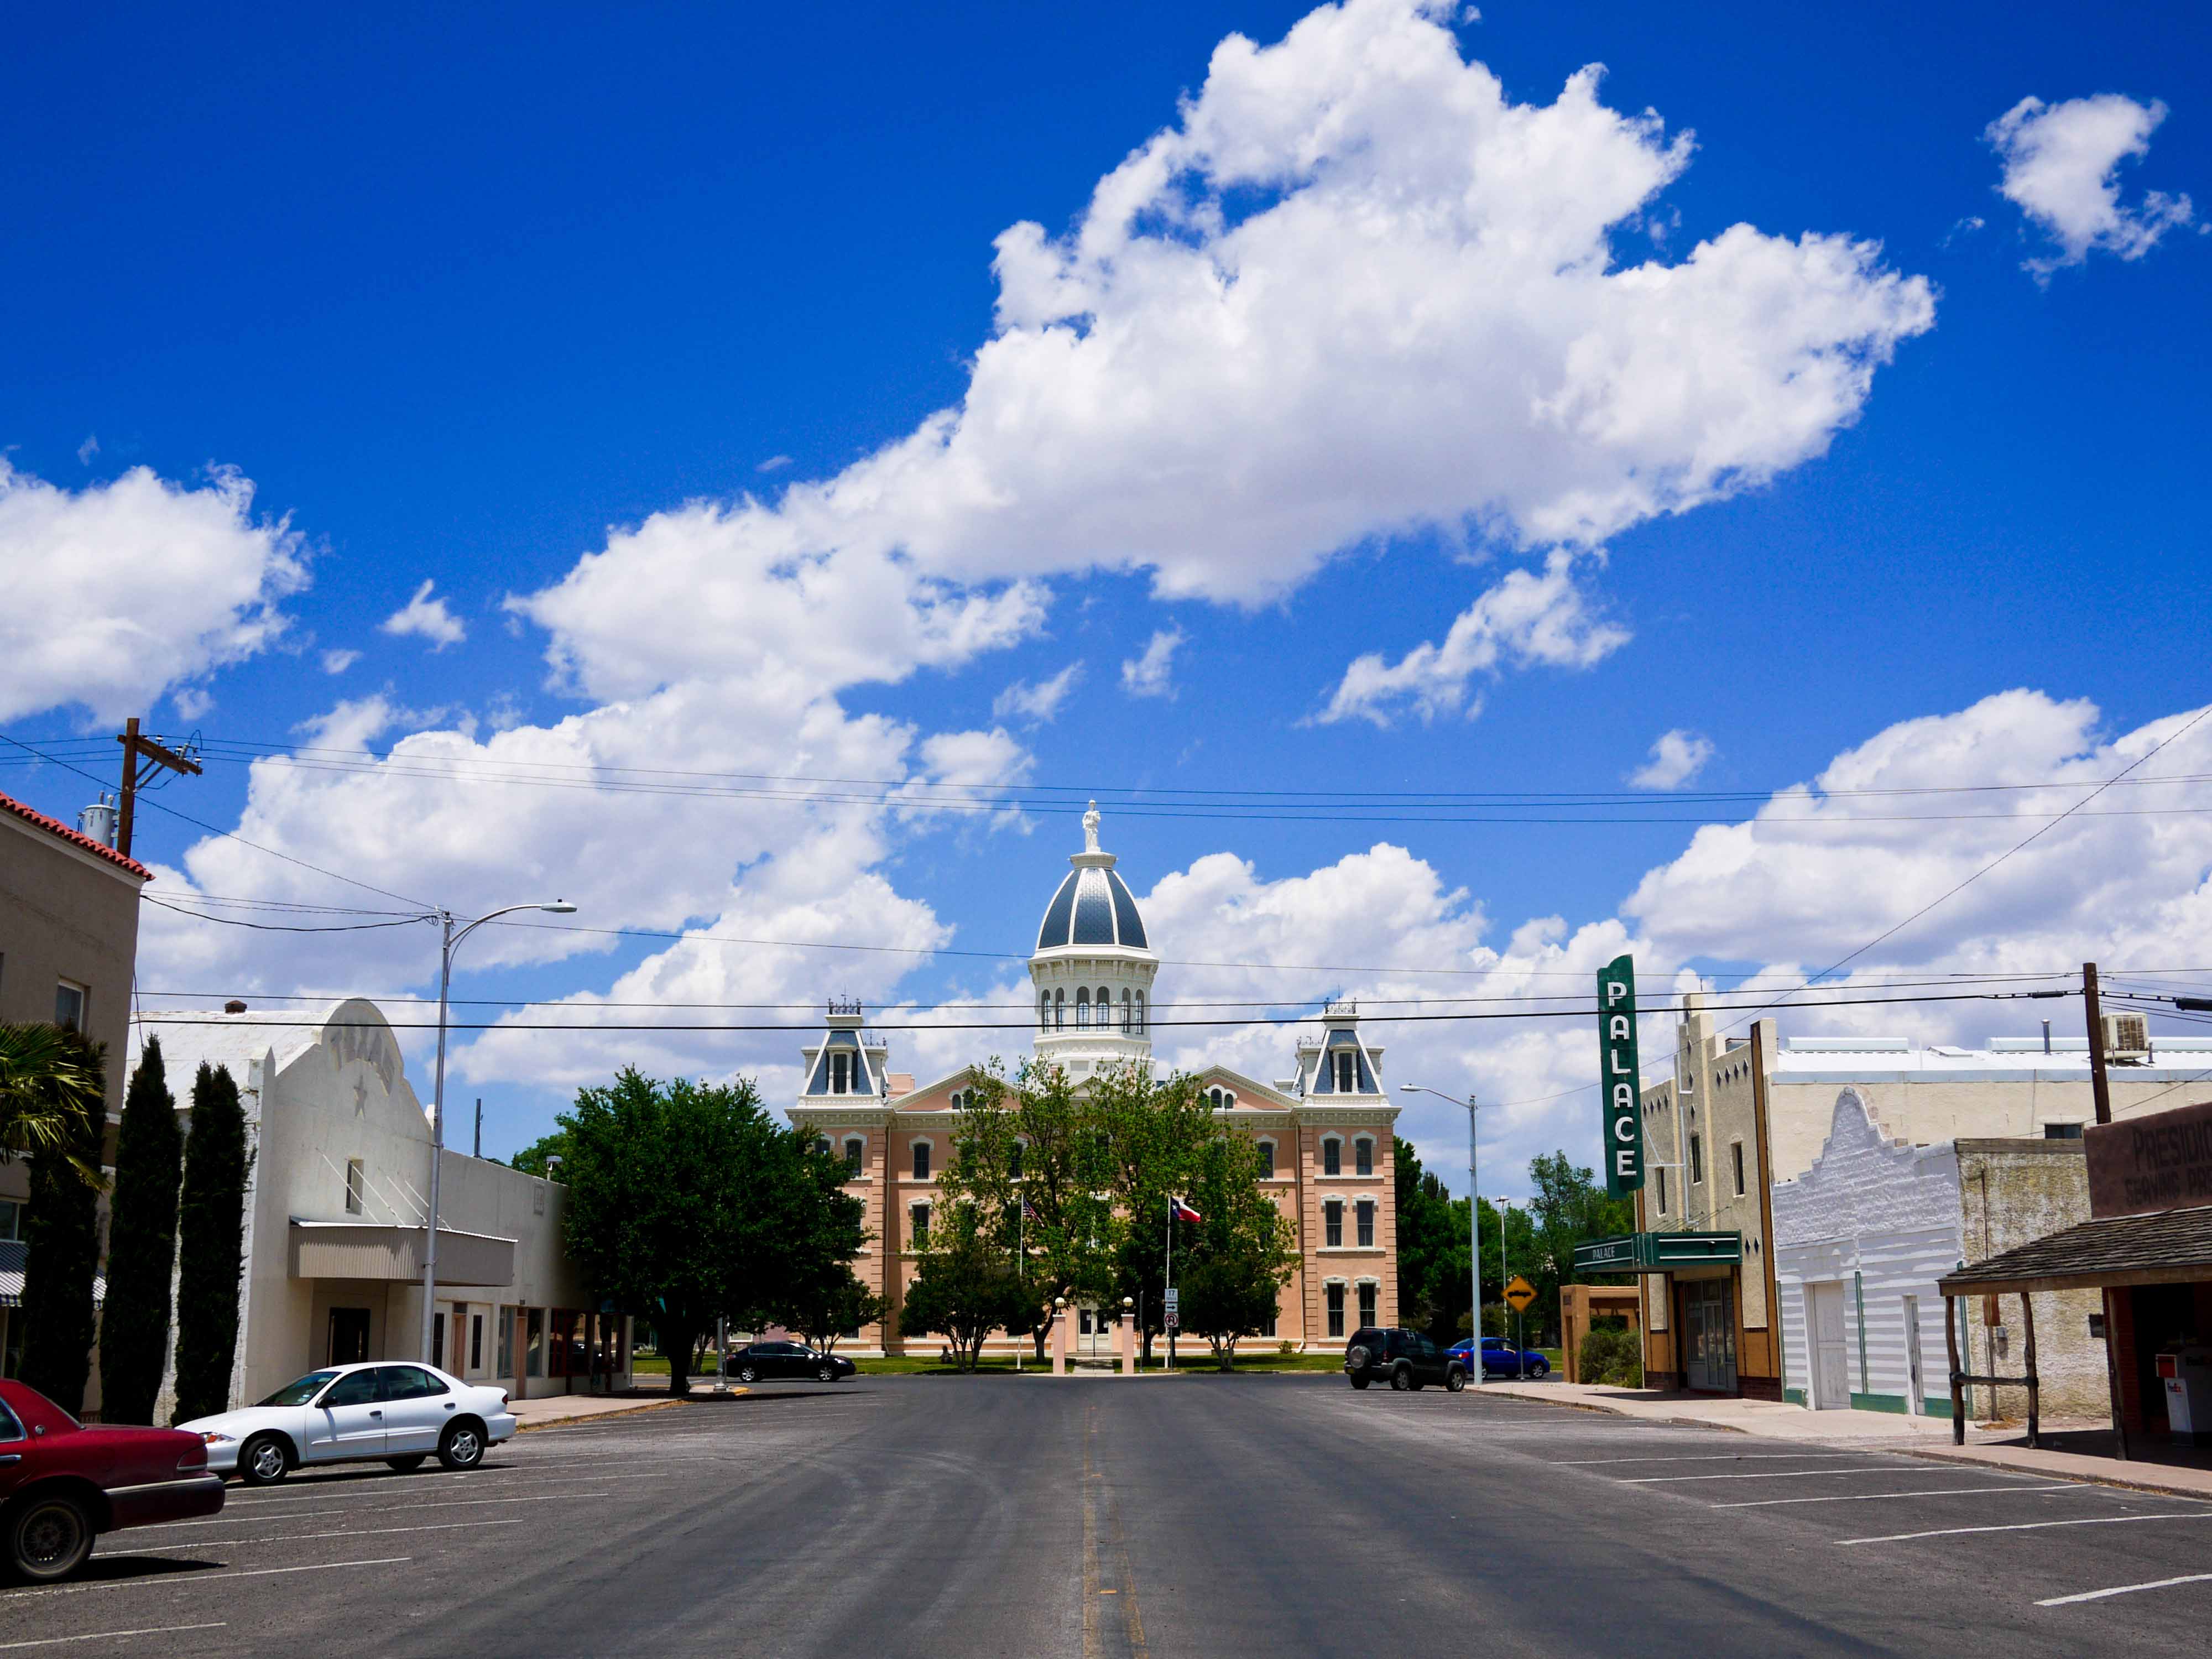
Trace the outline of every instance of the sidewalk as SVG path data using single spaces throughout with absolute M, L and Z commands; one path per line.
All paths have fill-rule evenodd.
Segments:
M 638 1394 L 557 1395 L 525 1401 L 511 1401 L 508 1409 L 518 1420 L 520 1432 L 604 1417 L 673 1407 L 684 1402 L 668 1397 L 664 1389 L 659 1397 Z
M 2152 1461 L 2130 1461 L 2065 1450 L 2029 1449 L 2019 1427 L 1986 1429 L 1968 1424 L 1966 1446 L 1953 1445 L 1948 1419 L 1861 1411 L 1816 1412 L 1792 1404 L 1645 1389 L 1630 1389 L 1549 1381 L 1540 1382 L 1484 1382 L 1480 1392 L 1661 1423 L 1717 1429 L 1765 1438 L 1899 1451 L 1937 1461 L 1957 1462 L 2212 1500 L 2212 1468 Z M 2074 1425 L 2052 1423 L 2045 1426 L 2045 1437 L 2086 1438 Z

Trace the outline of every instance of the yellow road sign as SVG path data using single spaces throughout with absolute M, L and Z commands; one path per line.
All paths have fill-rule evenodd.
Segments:
M 1516 1312 L 1523 1312 L 1536 1298 L 1537 1291 L 1522 1276 L 1516 1275 L 1504 1288 L 1503 1294 L 1504 1300 Z

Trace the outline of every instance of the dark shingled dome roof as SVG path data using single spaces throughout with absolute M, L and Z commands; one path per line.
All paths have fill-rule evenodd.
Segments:
M 1076 945 L 1117 945 L 1147 950 L 1146 933 L 1133 896 L 1115 871 L 1093 866 L 1072 870 L 1054 895 L 1041 925 L 1036 950 Z

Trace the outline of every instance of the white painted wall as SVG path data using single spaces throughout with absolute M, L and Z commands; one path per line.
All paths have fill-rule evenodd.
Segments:
M 1811 1403 L 1814 1397 L 1811 1285 L 1836 1283 L 1842 1290 L 1849 1389 L 1864 1402 L 1903 1411 L 1909 1394 L 1905 1297 L 1918 1297 L 1923 1399 L 1939 1400 L 1933 1410 L 1948 1411 L 1948 1380 L 1938 1389 L 1945 1349 L 1942 1299 L 1936 1282 L 1963 1259 L 1958 1159 L 1951 1144 L 1919 1147 L 1886 1139 L 1858 1089 L 1845 1087 L 1835 1097 L 1827 1139 L 1807 1172 L 1773 1188 L 1776 1264 L 1784 1318 L 1784 1385 L 1791 1398 Z

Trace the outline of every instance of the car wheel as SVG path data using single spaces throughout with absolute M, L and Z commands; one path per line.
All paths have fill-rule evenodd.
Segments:
M 289 1444 L 277 1434 L 264 1434 L 250 1438 L 240 1450 L 235 1470 L 241 1483 L 251 1487 L 278 1484 L 289 1474 L 294 1464 Z
M 1371 1379 L 1365 1376 L 1352 1376 L 1350 1379 L 1352 1387 L 1358 1390 L 1366 1390 L 1370 1385 Z
M 9 1521 L 6 1530 L 8 1565 L 17 1579 L 36 1583 L 52 1583 L 77 1571 L 91 1552 L 95 1533 L 85 1506 L 72 1495 L 55 1494 L 34 1498 L 17 1510 Z
M 825 1362 L 816 1368 L 815 1375 L 817 1381 L 826 1383 L 836 1380 L 837 1374 L 836 1367 Z
M 759 1372 L 757 1367 L 750 1363 L 738 1367 L 732 1374 L 740 1383 L 750 1384 L 758 1380 Z
M 1550 1367 L 1547 1361 L 1539 1360 L 1530 1375 L 1540 1379 L 1548 1376 Z
M 444 1468 L 456 1471 L 471 1469 L 480 1464 L 485 1454 L 486 1447 L 483 1430 L 471 1419 L 449 1425 L 437 1449 L 440 1461 Z
M 1445 1385 L 1448 1390 L 1455 1393 L 1463 1391 L 1467 1385 L 1468 1378 L 1465 1370 L 1455 1365 L 1448 1370 Z
M 426 1454 L 414 1454 L 386 1459 L 387 1466 L 398 1473 L 409 1473 L 419 1468 L 425 1461 Z
M 1410 1368 L 1401 1363 L 1390 1372 L 1389 1382 L 1391 1389 L 1395 1391 L 1409 1391 L 1413 1386 Z

